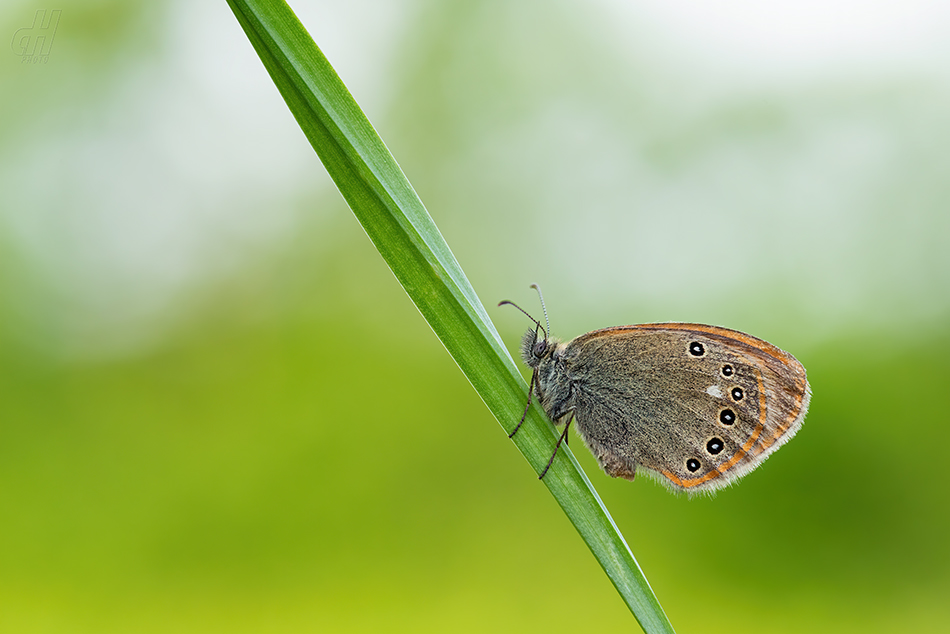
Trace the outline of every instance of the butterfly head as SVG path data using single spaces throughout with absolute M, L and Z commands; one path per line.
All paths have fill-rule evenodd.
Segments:
M 521 350 L 521 356 L 526 365 L 532 368 L 539 366 L 543 360 L 551 355 L 557 346 L 557 342 L 547 336 L 546 332 L 543 328 L 537 327 L 534 329 L 528 329 L 525 333 L 522 339 Z

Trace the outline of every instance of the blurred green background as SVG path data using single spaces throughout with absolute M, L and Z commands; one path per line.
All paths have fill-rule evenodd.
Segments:
M 336 192 L 224 2 L 65 2 L 48 61 L 31 65 L 7 48 L 0 68 L 0 630 L 6 632 L 518 632 L 637 631 L 636 623 L 568 522 L 421 319 Z M 512 350 L 527 322 L 522 315 L 493 305 L 509 298 L 537 313 L 530 282 L 544 287 L 555 334 L 566 338 L 607 325 L 668 320 L 708 322 L 748 331 L 792 352 L 806 365 L 814 391 L 811 410 L 800 436 L 737 486 L 706 499 L 672 495 L 652 481 L 612 481 L 576 440 L 572 445 L 679 632 L 950 632 L 950 491 L 946 467 L 950 416 L 950 10 L 929 3 L 600 2 L 360 0 L 293 5 L 383 137 L 426 204 Z M 45 4 L 13 1 L 0 9 L 0 35 L 11 39 Z

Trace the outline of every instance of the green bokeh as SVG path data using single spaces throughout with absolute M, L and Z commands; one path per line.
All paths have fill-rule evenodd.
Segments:
M 179 295 L 136 345 L 113 346 L 111 330 L 82 326 L 89 339 L 76 344 L 67 326 L 72 306 L 29 252 L 15 222 L 3 223 L 0 244 L 0 632 L 523 632 L 634 631 L 635 623 L 595 561 L 410 303 L 336 195 L 302 186 L 291 202 L 305 211 L 290 237 L 240 254 L 240 265 Z M 704 285 L 703 269 L 674 276 L 665 295 L 646 283 L 645 299 L 623 292 L 600 304 L 579 280 L 617 274 L 585 263 L 597 250 L 580 246 L 573 268 L 551 235 L 582 237 L 576 216 L 544 196 L 546 181 L 565 175 L 523 159 L 524 182 L 507 180 L 490 141 L 537 118 L 538 104 L 554 103 L 612 121 L 657 173 L 695 185 L 690 174 L 744 152 L 772 157 L 795 151 L 798 127 L 885 111 L 882 121 L 903 125 L 927 89 L 892 81 L 882 89 L 794 91 L 693 116 L 667 109 L 646 59 L 624 69 L 643 93 L 586 70 L 610 57 L 605 45 L 578 56 L 603 25 L 572 8 L 541 12 L 534 3 L 421 4 L 398 52 L 391 109 L 377 123 L 488 306 L 503 298 L 531 301 L 527 283 L 544 282 L 556 332 L 568 336 L 613 323 L 670 319 L 713 321 L 751 330 L 794 352 L 808 369 L 815 397 L 801 434 L 740 484 L 709 498 L 676 497 L 652 482 L 616 482 L 601 473 L 575 437 L 571 445 L 615 518 L 678 632 L 950 632 L 950 507 L 944 453 L 950 441 L 950 320 L 939 295 L 948 293 L 945 259 L 933 258 L 933 243 L 947 244 L 947 192 L 939 166 L 947 164 L 946 144 L 908 144 L 918 158 L 873 207 L 842 220 L 879 237 L 843 247 L 869 262 L 870 291 L 857 297 L 855 311 L 827 320 L 810 287 L 777 264 L 774 284 L 746 293 L 741 283 L 691 302 L 690 284 Z M 43 79 L 7 64 L 2 70 L 7 86 L 74 97 L 91 110 L 99 103 L 83 88 L 63 88 L 64 66 L 106 86 L 124 63 L 163 57 L 129 33 L 157 34 L 143 23 L 144 9 L 65 6 L 61 56 Z M 924 210 L 910 217 L 934 227 L 919 243 L 895 244 L 897 256 L 876 249 L 910 203 Z M 10 91 L 4 97 L 3 139 L 16 139 L 15 126 L 61 112 L 55 98 L 34 114 L 23 109 Z M 801 244 L 801 268 L 850 283 L 816 237 Z M 889 286 L 883 259 L 917 256 L 928 275 Z M 591 224 L 628 222 L 594 204 L 611 174 L 587 181 L 577 169 L 594 209 L 581 219 Z M 513 311 L 488 309 L 514 350 L 525 321 Z M 764 222 L 812 202 L 790 200 L 749 219 Z M 656 266 L 677 269 L 677 237 L 657 234 L 672 254 Z M 20 25 L 33 9 L 4 16 L 3 25 Z M 652 227 L 647 216 L 630 212 L 630 226 Z M 8 193 L 0 201 L 7 219 L 18 199 Z M 740 171 L 720 191 L 748 186 Z M 223 2 L 216 18 L 239 30 Z M 6 147 L 3 167 L 10 174 L 16 148 Z M 603 256 L 624 270 L 628 253 Z M 754 207 L 758 197 L 729 201 Z M 674 135 L 683 118 L 695 125 Z M 57 204 L 70 207 L 68 187 Z
M 235 325 L 233 309 L 251 300 L 232 293 L 167 345 L 147 355 L 113 362 L 59 365 L 4 354 L 0 488 L 3 492 L 2 629 L 6 631 L 518 631 L 540 627 L 553 631 L 630 626 L 630 616 L 554 504 L 405 299 L 390 301 L 386 321 L 364 312 L 330 319 L 290 311 L 268 325 Z M 807 354 L 816 399 L 801 436 L 738 486 L 710 498 L 676 497 L 654 483 L 612 481 L 598 471 L 590 455 L 579 454 L 674 622 L 682 631 L 802 631 L 817 626 L 835 631 L 939 630 L 947 621 L 950 516 L 940 450 L 950 439 L 942 393 L 949 380 L 950 331 L 888 349 L 888 339 L 862 337 L 832 342 Z M 328 301 L 346 293 L 325 283 Z

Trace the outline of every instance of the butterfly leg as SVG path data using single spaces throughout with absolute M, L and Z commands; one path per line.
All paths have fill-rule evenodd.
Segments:
M 571 424 L 574 418 L 573 414 L 565 426 L 564 430 L 557 442 L 553 453 L 547 464 L 542 472 L 539 476 L 539 479 L 542 479 L 553 463 L 553 461 L 556 456 L 560 446 L 567 436 Z
M 538 371 L 536 367 L 533 371 L 529 384 L 529 388 L 528 399 L 522 416 L 519 422 L 513 431 L 507 436 L 511 438 L 515 435 L 522 425 L 530 408 L 534 388 L 537 378 Z

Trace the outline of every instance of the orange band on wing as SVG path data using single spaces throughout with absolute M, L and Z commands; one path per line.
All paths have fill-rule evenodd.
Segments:
M 778 439 L 782 437 L 785 433 L 794 423 L 799 417 L 802 407 L 802 400 L 804 396 L 804 389 L 794 397 L 796 401 L 795 406 L 789 415 L 785 420 L 784 424 L 778 426 L 769 443 L 763 443 L 762 447 L 755 451 L 754 455 L 758 455 L 773 445 Z
M 671 322 L 665 323 L 641 324 L 629 326 L 622 326 L 618 328 L 632 328 L 656 330 L 687 330 L 706 333 L 734 339 L 772 356 L 786 364 L 790 364 L 790 355 L 779 348 L 767 342 L 742 332 L 726 328 L 692 323 Z M 608 328 L 603 330 L 612 330 Z
M 717 478 L 721 476 L 731 468 L 747 454 L 750 448 L 754 445 L 762 431 L 763 426 L 759 425 L 745 445 L 726 463 L 698 478 L 688 479 L 684 480 L 672 473 L 661 469 L 661 473 L 668 478 L 675 484 L 684 488 L 690 488 Z

